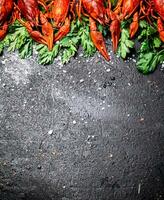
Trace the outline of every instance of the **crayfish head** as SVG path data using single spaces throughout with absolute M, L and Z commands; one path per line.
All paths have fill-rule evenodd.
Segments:
M 154 5 L 155 9 L 156 10 L 158 14 L 162 19 L 164 22 L 164 0 L 153 0 Z
M 61 7 L 57 7 L 54 11 L 54 17 L 55 25 L 56 27 L 60 27 L 60 25 L 63 19 L 62 20 L 63 14 L 63 9 Z
M 32 0 L 28 1 L 22 0 L 18 0 L 17 4 L 20 12 L 21 12 L 21 15 L 34 26 L 38 26 L 39 22 L 39 13 L 40 13 L 37 0 Z
M 140 0 L 124 0 L 123 3 L 122 11 L 123 15 L 123 19 L 128 19 L 136 10 L 140 4 Z
M 13 9 L 13 4 L 14 6 L 13 1 L 14 0 L 7 0 L 9 1 L 4 0 L 0 0 L 0 24 L 2 24 L 9 18 L 11 13 Z
M 4 22 L 6 20 L 7 16 L 5 12 L 5 9 L 1 7 L 0 8 L 0 24 Z

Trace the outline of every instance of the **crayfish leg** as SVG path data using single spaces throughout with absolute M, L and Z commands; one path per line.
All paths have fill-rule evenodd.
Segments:
M 76 6 L 76 10 L 79 20 L 81 18 L 82 8 L 82 0 L 79 0 Z
M 76 17 L 74 10 L 74 5 L 75 7 L 76 0 L 73 0 L 70 4 L 70 11 L 72 14 L 74 20 Z
M 45 1 L 43 0 L 38 0 L 38 4 L 40 4 L 47 12 L 48 10 L 48 8 Z
M 115 6 L 114 11 L 119 10 L 120 11 L 122 7 L 123 1 L 124 0 L 118 0 L 117 3 L 116 8 Z
M 90 17 L 89 19 L 90 25 L 90 35 L 93 42 L 95 46 L 107 61 L 111 60 L 110 59 L 110 58 L 107 51 L 104 39 L 102 33 L 97 30 L 96 22 Z

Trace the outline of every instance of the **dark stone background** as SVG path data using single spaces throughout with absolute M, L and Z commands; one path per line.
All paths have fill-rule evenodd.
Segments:
M 136 71 L 135 58 L 130 61 L 124 62 L 111 54 L 111 62 L 107 63 L 97 53 L 93 58 L 85 59 L 79 51 L 79 55 L 68 64 L 63 66 L 58 58 L 52 66 L 37 66 L 35 57 L 25 60 L 19 59 L 17 54 L 5 54 L 0 60 L 0 100 L 0 200 L 104 200 L 155 200 L 164 199 L 164 74 L 160 67 L 155 73 L 148 76 L 144 76 Z

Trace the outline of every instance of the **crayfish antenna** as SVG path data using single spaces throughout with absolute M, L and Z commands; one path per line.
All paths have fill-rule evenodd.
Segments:
M 95 46 L 100 52 L 107 61 L 111 60 L 110 59 L 110 58 L 107 51 L 104 39 L 102 33 L 97 30 L 96 22 L 90 17 L 89 19 L 90 25 L 90 35 L 93 42 Z
M 76 10 L 79 20 L 81 19 L 82 5 L 82 0 L 79 0 L 77 4 L 76 5 Z
M 73 0 L 70 4 L 70 11 L 72 15 L 74 20 L 76 19 L 76 15 L 74 9 L 74 8 L 76 4 L 76 0 Z
M 116 7 L 114 8 L 114 12 L 117 10 L 121 11 L 122 6 L 123 2 L 123 0 L 118 0 L 117 3 Z

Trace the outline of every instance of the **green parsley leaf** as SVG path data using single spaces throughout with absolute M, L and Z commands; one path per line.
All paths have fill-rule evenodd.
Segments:
M 141 40 L 141 45 L 139 53 L 139 55 L 137 63 L 137 69 L 144 74 L 147 74 L 152 72 L 156 69 L 157 65 L 164 61 L 164 50 L 161 50 L 162 46 L 162 43 L 160 39 L 159 38 L 156 28 L 146 22 L 147 21 L 142 20 L 141 22 L 140 20 L 140 25 L 141 31 L 139 36 L 138 39 Z
M 7 48 L 9 52 L 13 51 L 18 50 L 19 54 L 21 58 L 25 58 L 31 56 L 33 53 L 33 41 L 29 35 L 25 27 L 21 25 L 17 20 L 16 22 L 9 27 L 9 32 L 8 34 L 2 42 L 3 42 L 4 47 L 8 47 Z
M 38 63 L 42 65 L 45 65 L 52 64 L 54 60 L 58 55 L 59 54 L 60 44 L 58 43 L 56 43 L 53 48 L 52 51 L 49 51 L 47 47 L 48 46 L 46 46 L 42 44 L 38 44 L 36 45 L 36 49 L 38 52 Z
M 159 53 L 155 52 L 156 53 L 150 52 L 149 52 L 145 54 L 140 54 L 139 59 L 137 63 L 137 66 L 138 70 L 144 74 L 147 74 L 152 72 L 156 69 L 157 65 L 163 62 L 164 60 L 164 50 L 160 51 Z
M 131 50 L 134 46 L 134 43 L 131 39 L 130 41 L 129 29 L 125 28 L 123 28 L 121 34 L 120 42 L 119 45 L 118 50 L 118 54 L 124 59 L 126 58 L 128 53 L 130 53 L 130 48 Z
M 96 49 L 90 37 L 90 33 L 89 26 L 82 26 L 79 30 L 78 35 L 80 39 L 80 42 L 84 51 L 85 56 L 93 56 L 93 55 L 96 51 Z
M 60 41 L 60 47 L 62 51 L 61 53 L 61 57 L 63 64 L 68 63 L 72 56 L 73 57 L 76 53 L 78 48 L 79 38 L 78 36 L 72 36 L 71 33 L 69 34 L 64 38 Z
M 0 55 L 3 53 L 4 47 L 3 41 L 1 41 L 0 44 Z
M 153 42 L 153 44 L 155 48 L 159 48 L 161 46 L 162 42 L 161 41 L 158 37 L 154 37 Z

